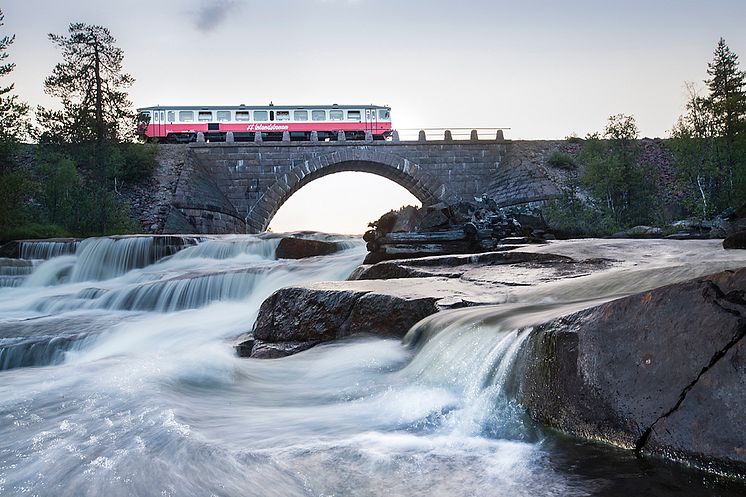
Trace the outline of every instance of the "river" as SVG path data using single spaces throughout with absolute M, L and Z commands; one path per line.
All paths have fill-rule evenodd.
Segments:
M 339 239 L 348 248 L 335 255 L 294 261 L 274 259 L 277 237 L 247 236 L 205 237 L 165 258 L 151 237 L 87 239 L 79 243 L 34 243 L 21 248 L 30 262 L 4 260 L 0 265 L 0 399 L 0 496 L 452 496 L 729 496 L 744 495 L 744 487 L 661 461 L 636 458 L 632 453 L 551 433 L 533 424 L 502 389 L 531 320 L 569 311 L 557 295 L 574 295 L 572 307 L 581 304 L 567 285 L 550 296 L 536 294 L 530 312 L 522 313 L 520 300 L 502 310 L 444 313 L 415 328 L 403 341 L 361 337 L 317 347 L 288 358 L 265 360 L 238 358 L 233 347 L 234 337 L 251 330 L 261 302 L 279 287 L 303 282 L 345 279 L 365 256 L 363 244 L 348 238 Z M 626 291 L 618 285 L 601 284 L 579 293 L 593 299 Z M 670 276 L 671 261 L 663 261 L 646 276 L 680 279 L 683 275 Z

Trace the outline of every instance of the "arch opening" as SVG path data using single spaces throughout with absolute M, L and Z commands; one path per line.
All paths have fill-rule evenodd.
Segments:
M 256 233 L 266 230 L 273 218 L 280 208 L 292 195 L 310 182 L 331 174 L 343 172 L 356 172 L 369 173 L 386 178 L 398 184 L 407 190 L 423 205 L 429 205 L 448 198 L 446 187 L 438 180 L 424 173 L 418 165 L 395 155 L 359 149 L 352 151 L 341 151 L 330 155 L 317 157 L 309 161 L 305 161 L 277 180 L 250 210 L 246 218 L 247 231 Z
M 328 175 L 308 183 L 290 196 L 270 221 L 269 229 L 276 232 L 305 231 L 315 231 L 346 234 L 360 234 L 367 230 L 367 225 L 388 211 L 406 205 L 421 205 L 420 201 L 405 188 L 387 179 L 371 173 L 345 171 Z

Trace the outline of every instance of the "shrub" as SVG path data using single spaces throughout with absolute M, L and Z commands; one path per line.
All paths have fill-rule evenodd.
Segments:
M 554 150 L 547 159 L 547 163 L 551 166 L 556 168 L 568 170 L 573 170 L 577 168 L 577 163 L 575 157 L 570 154 L 556 150 Z

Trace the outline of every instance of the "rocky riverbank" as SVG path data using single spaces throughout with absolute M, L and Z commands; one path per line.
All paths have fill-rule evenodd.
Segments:
M 421 318 L 451 309 L 480 306 L 498 310 L 506 306 L 570 303 L 563 316 L 537 317 L 517 358 L 511 385 L 515 398 L 531 417 L 546 426 L 571 435 L 692 463 L 708 470 L 746 478 L 746 435 L 738 418 L 746 408 L 746 364 L 743 338 L 746 334 L 746 269 L 746 252 L 724 250 L 719 240 L 684 241 L 666 240 L 572 240 L 532 246 L 506 247 L 500 252 L 397 260 L 359 267 L 346 282 L 309 284 L 280 289 L 262 304 L 253 336 L 243 338 L 242 354 L 263 358 L 279 357 L 301 351 L 320 343 L 356 335 L 403 337 Z
M 746 298 L 746 269 L 738 269 L 667 286 L 613 301 L 544 323 L 532 330 L 517 360 L 515 397 L 533 418 L 548 426 L 579 437 L 606 441 L 614 445 L 689 462 L 706 469 L 713 469 L 746 478 L 746 436 L 742 417 L 746 404 Z

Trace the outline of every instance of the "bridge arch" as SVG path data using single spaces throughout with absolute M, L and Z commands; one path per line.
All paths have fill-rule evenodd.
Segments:
M 436 178 L 424 172 L 420 166 L 406 159 L 393 154 L 376 150 L 355 148 L 345 148 L 345 149 L 307 160 L 279 178 L 264 194 L 250 210 L 246 218 L 247 232 L 258 233 L 266 230 L 272 219 L 283 204 L 297 191 L 310 182 L 330 174 L 341 172 L 363 172 L 375 174 L 391 180 L 408 190 L 424 205 L 453 200 L 446 186 Z

